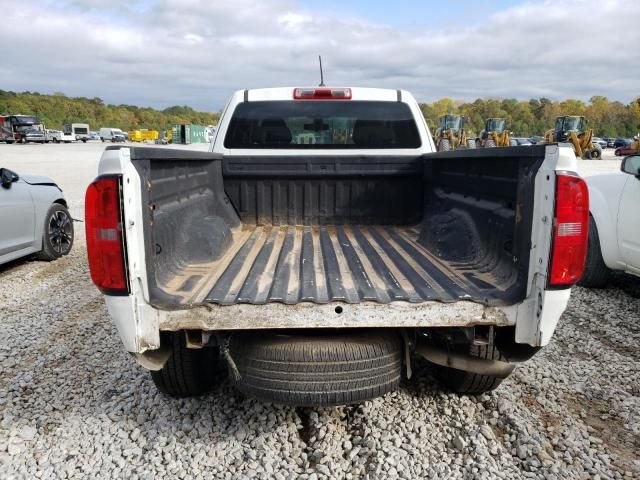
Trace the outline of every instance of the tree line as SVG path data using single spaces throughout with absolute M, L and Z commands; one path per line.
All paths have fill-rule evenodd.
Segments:
M 141 129 L 165 130 L 175 123 L 181 123 L 207 125 L 214 125 L 218 123 L 219 113 L 199 112 L 188 106 L 175 106 L 160 110 L 147 107 L 142 107 L 127 105 L 115 105 L 105 104 L 101 98 L 68 97 L 62 93 L 47 95 L 34 92 L 27 92 L 19 93 L 8 91 L 0 90 L 0 114 L 21 114 L 38 116 L 47 128 L 60 129 L 65 123 L 88 123 L 92 130 L 97 130 L 101 127 L 111 127 L 120 128 L 126 131 Z
M 473 102 L 457 102 L 449 98 L 443 98 L 432 103 L 421 103 L 420 107 L 432 131 L 437 128 L 440 116 L 449 113 L 464 115 L 466 129 L 476 135 L 484 128 L 484 122 L 486 118 L 498 117 L 506 119 L 508 129 L 514 132 L 515 136 L 528 137 L 535 135 L 542 135 L 554 126 L 556 117 L 563 115 L 583 115 L 587 121 L 587 128 L 591 128 L 596 136 L 605 137 L 632 137 L 640 132 L 640 96 L 628 104 L 610 100 L 603 96 L 592 96 L 588 102 L 572 99 L 553 101 L 547 98 L 533 99 L 526 101 L 511 99 L 478 99 Z
M 465 115 L 466 130 L 477 135 L 483 128 L 485 119 L 493 117 L 506 118 L 508 129 L 521 136 L 541 135 L 554 126 L 556 115 L 583 115 L 587 120 L 587 126 L 594 130 L 595 135 L 602 137 L 632 137 L 640 132 L 640 96 L 628 104 L 609 100 L 603 96 L 592 96 L 588 102 L 572 99 L 553 101 L 547 98 L 533 99 L 526 101 L 511 99 L 478 99 L 472 102 L 461 102 L 446 98 L 429 103 L 421 103 L 420 107 L 432 130 L 437 129 L 439 116 L 449 113 Z M 37 116 L 50 128 L 59 128 L 66 123 L 87 123 L 95 130 L 103 126 L 117 127 L 126 131 L 144 128 L 162 130 L 176 123 L 189 123 L 214 126 L 219 121 L 220 112 L 199 112 L 187 106 L 175 106 L 161 110 L 145 107 L 105 104 L 101 98 L 68 97 L 61 93 L 50 95 L 28 92 L 19 93 L 0 90 L 0 114 L 32 114 Z

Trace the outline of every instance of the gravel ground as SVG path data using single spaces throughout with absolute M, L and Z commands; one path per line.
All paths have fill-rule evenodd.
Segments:
M 323 408 L 291 408 L 258 403 L 238 396 L 226 380 L 205 397 L 178 401 L 157 393 L 148 374 L 124 352 L 100 295 L 89 282 L 82 223 L 72 255 L 53 263 L 19 261 L 0 267 L 0 478 L 274 478 L 278 479 L 367 478 L 528 478 L 571 479 L 640 478 L 640 279 L 619 274 L 606 290 L 575 289 L 551 344 L 528 362 L 518 367 L 496 392 L 478 397 L 461 397 L 443 392 L 431 377 L 428 366 L 416 360 L 419 380 L 406 381 L 398 391 L 355 407 Z M 64 189 L 74 216 L 81 219 L 84 187 L 95 175 L 101 144 L 0 146 L 0 166 L 56 178 Z M 581 173 L 619 168 L 619 159 L 581 163 Z

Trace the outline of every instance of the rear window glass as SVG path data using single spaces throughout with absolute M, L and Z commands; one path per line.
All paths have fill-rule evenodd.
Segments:
M 224 144 L 226 148 L 235 149 L 284 148 L 309 149 L 413 149 L 421 147 L 421 143 L 417 127 L 409 106 L 400 102 L 305 100 L 295 101 L 273 101 L 245 102 L 238 105 L 233 114 Z

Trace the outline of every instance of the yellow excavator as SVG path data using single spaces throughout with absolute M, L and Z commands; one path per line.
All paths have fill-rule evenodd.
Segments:
M 467 148 L 467 137 L 464 128 L 464 117 L 460 115 L 448 114 L 439 117 L 439 127 L 435 133 L 435 140 L 437 151 L 445 151 L 454 150 L 462 148 Z
M 602 158 L 602 147 L 598 144 L 592 142 L 593 134 L 592 129 L 584 130 L 585 120 L 583 116 L 559 116 L 556 120 L 555 128 L 550 130 L 545 133 L 545 143 L 567 142 L 572 144 L 577 157 L 584 159 L 598 159 Z
M 506 120 L 501 118 L 488 118 L 485 122 L 485 127 L 478 138 L 475 139 L 475 148 L 485 148 L 511 146 L 517 145 L 516 140 L 511 140 L 509 131 L 505 128 L 506 124 Z

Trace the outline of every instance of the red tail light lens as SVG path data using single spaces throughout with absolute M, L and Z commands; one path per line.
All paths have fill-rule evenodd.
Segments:
M 331 100 L 349 100 L 352 96 L 351 88 L 330 88 L 320 87 L 318 88 L 295 88 L 293 94 L 294 99 L 320 100 L 324 99 Z
M 111 295 L 125 295 L 129 293 L 125 267 L 124 242 L 122 227 L 122 218 L 120 204 L 120 182 L 117 176 L 99 177 L 88 187 L 85 198 L 85 222 L 88 258 L 92 281 L 103 293 Z
M 556 188 L 556 209 L 552 255 L 550 270 L 550 286 L 559 287 L 569 287 L 580 280 L 584 271 L 587 251 L 589 216 L 589 198 L 587 186 L 583 179 L 573 173 L 566 173 L 558 174 Z

